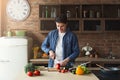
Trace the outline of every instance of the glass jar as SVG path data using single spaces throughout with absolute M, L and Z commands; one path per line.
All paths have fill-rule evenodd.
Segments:
M 67 11 L 67 17 L 70 18 L 71 17 L 71 13 L 68 9 Z
M 100 18 L 100 12 L 97 11 L 96 13 L 96 17 L 99 18 Z
M 90 10 L 89 15 L 90 18 L 94 18 L 94 11 L 92 10 Z
M 11 37 L 12 35 L 11 31 L 8 31 L 7 33 L 7 37 Z

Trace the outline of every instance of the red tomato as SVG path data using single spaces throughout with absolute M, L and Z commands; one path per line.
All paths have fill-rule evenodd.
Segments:
M 33 72 L 29 71 L 27 73 L 28 76 L 33 76 Z
M 58 64 L 60 63 L 56 64 L 55 68 L 58 69 L 60 69 L 60 64 Z
M 61 69 L 58 69 L 58 72 L 61 72 Z
M 65 72 L 68 72 L 67 68 L 66 70 L 65 68 Z
M 60 71 L 63 73 L 65 73 L 65 70 L 63 69 Z
M 32 73 L 36 76 L 39 76 L 40 75 L 40 71 L 38 70 L 36 70 Z

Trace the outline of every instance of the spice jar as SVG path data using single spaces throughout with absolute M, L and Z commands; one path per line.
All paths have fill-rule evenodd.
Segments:
M 100 18 L 100 12 L 97 11 L 96 13 L 96 17 L 99 18 Z

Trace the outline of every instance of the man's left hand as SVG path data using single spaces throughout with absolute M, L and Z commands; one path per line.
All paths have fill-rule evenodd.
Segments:
M 62 61 L 60 63 L 61 66 L 66 66 L 69 61 L 69 58 L 67 58 Z

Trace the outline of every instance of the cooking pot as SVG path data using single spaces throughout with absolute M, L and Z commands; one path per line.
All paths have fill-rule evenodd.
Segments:
M 119 75 L 120 71 L 120 68 L 116 67 L 108 67 L 107 69 L 101 68 L 100 70 L 103 74 L 108 75 Z

